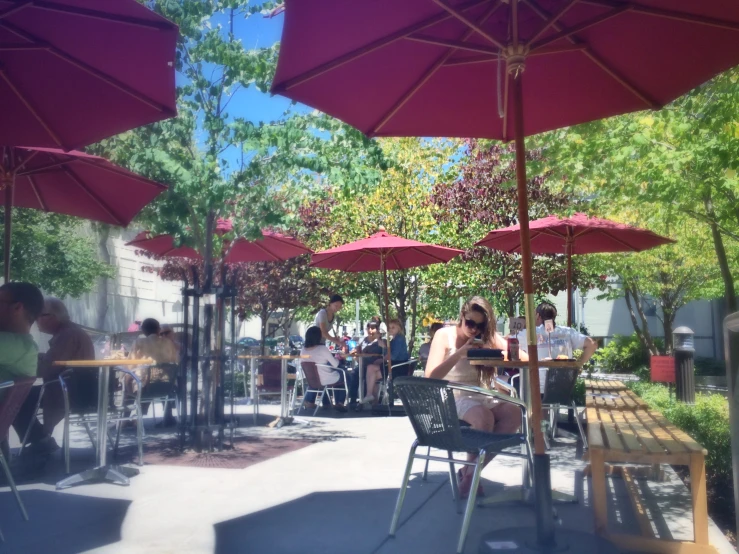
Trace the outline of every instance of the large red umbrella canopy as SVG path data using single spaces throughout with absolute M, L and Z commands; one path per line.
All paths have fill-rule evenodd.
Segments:
M 176 114 L 175 95 L 175 54 L 178 27 L 134 0 L 59 0 L 37 1 L 0 0 L 0 104 L 4 112 L 0 124 L 0 145 L 26 145 L 72 150 L 136 127 L 171 117 Z
M 570 217 L 551 216 L 530 222 L 531 246 L 533 252 L 541 254 L 578 254 L 620 252 L 638 252 L 675 242 L 671 239 L 657 234 L 651 231 L 604 219 L 589 216 L 582 213 L 577 213 Z M 509 253 L 520 253 L 521 242 L 520 237 L 520 226 L 516 224 L 502 229 L 497 229 L 490 232 L 476 244 Z
M 600 218 L 590 217 L 582 213 L 577 213 L 570 217 L 562 218 L 555 215 L 529 222 L 531 252 L 542 254 L 567 254 L 567 291 L 568 297 L 567 324 L 572 325 L 572 255 L 594 253 L 623 252 L 638 252 L 674 242 L 673 240 L 650 231 Z M 502 229 L 493 230 L 476 244 L 509 253 L 520 253 L 521 249 L 520 225 L 516 224 Z
M 242 238 L 237 238 L 229 249 L 225 247 L 227 253 L 223 261 L 228 264 L 239 263 L 264 262 L 284 261 L 302 255 L 312 253 L 310 249 L 297 239 L 272 231 L 262 231 L 263 238 L 252 241 Z M 202 255 L 193 248 L 186 246 L 176 246 L 174 239 L 171 235 L 166 234 L 155 236 L 146 231 L 139 234 L 127 244 L 138 248 L 160 257 L 180 257 L 200 260 Z M 230 231 L 232 227 L 223 223 L 227 220 L 219 220 L 220 229 Z
M 405 269 L 439 263 L 445 263 L 463 252 L 462 250 L 424 243 L 395 236 L 382 230 L 367 238 L 313 254 L 311 266 L 352 272 L 360 272 Z
M 272 231 L 262 231 L 263 238 L 251 241 L 244 238 L 237 238 L 225 257 L 225 263 L 258 262 L 283 261 L 306 254 L 312 253 L 311 249 L 297 239 Z
M 186 246 L 176 246 L 173 236 L 164 234 L 155 236 L 146 230 L 136 235 L 133 240 L 127 243 L 128 246 L 133 246 L 140 250 L 146 251 L 158 257 L 176 257 L 194 259 L 200 259 L 200 254 L 193 248 Z
M 633 3 L 614 0 L 518 0 L 515 30 L 512 25 L 511 1 L 491 0 L 374 0 L 370 2 L 335 0 L 285 0 L 285 21 L 273 91 L 336 116 L 371 136 L 443 136 L 514 139 L 513 80 L 504 67 L 522 53 L 525 64 L 524 134 L 528 135 L 632 111 L 658 108 L 739 62 L 739 3 L 716 0 L 641 0 Z
M 127 226 L 138 213 L 159 194 L 166 190 L 165 186 L 124 169 L 102 158 L 75 151 L 65 152 L 60 150 L 0 147 L 0 162 L 8 162 L 12 157 L 12 163 L 0 163 L 0 181 L 3 187 L 11 187 L 13 206 L 69 215 L 120 226 Z M 15 168 L 6 174 L 1 168 L 10 165 Z

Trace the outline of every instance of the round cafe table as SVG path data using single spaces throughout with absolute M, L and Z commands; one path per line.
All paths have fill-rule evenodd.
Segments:
M 72 475 L 60 481 L 56 485 L 57 490 L 77 485 L 104 482 L 112 483 L 125 486 L 130 484 L 129 478 L 139 474 L 138 469 L 117 465 L 107 464 L 107 423 L 109 403 L 109 377 L 111 368 L 150 365 L 156 363 L 151 359 L 108 359 L 104 360 L 82 360 L 60 361 L 54 362 L 54 366 L 71 367 L 78 369 L 99 369 L 98 390 L 98 410 L 96 466 L 77 474 Z
M 250 393 L 254 408 L 254 421 L 256 424 L 258 412 L 258 401 L 255 396 L 257 383 L 256 360 L 279 360 L 281 364 L 280 417 L 275 425 L 279 428 L 286 424 L 292 423 L 292 403 L 288 403 L 287 384 L 288 380 L 296 380 L 296 375 L 289 375 L 287 371 L 288 361 L 293 360 L 306 359 L 309 357 L 304 355 L 290 356 L 269 355 L 259 356 L 250 356 L 238 356 L 239 359 L 245 359 L 250 360 Z

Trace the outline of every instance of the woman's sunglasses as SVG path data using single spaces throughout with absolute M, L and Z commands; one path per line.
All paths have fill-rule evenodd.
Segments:
M 469 319 L 465 318 L 464 321 L 465 326 L 471 329 L 476 329 L 482 332 L 486 329 L 487 322 L 481 322 L 479 323 L 473 320 L 474 319 Z

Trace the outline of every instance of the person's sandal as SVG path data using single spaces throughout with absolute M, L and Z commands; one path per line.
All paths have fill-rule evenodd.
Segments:
M 337 412 L 344 413 L 348 412 L 347 411 L 347 409 L 344 405 L 340 404 L 336 404 L 335 403 L 334 408 Z
M 469 497 L 469 495 L 472 483 L 473 474 L 462 476 L 462 468 L 460 468 L 457 474 L 458 486 L 461 499 L 465 499 Z M 477 493 L 477 497 L 485 497 L 484 489 L 482 484 L 478 484 Z

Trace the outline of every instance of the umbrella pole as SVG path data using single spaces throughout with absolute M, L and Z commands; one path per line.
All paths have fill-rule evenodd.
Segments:
M 7 283 L 10 281 L 11 240 L 12 234 L 12 211 L 14 191 L 14 178 L 12 173 L 8 173 L 3 175 L 2 179 L 5 190 L 4 207 L 4 282 Z
M 567 265 L 566 283 L 567 291 L 567 326 L 571 328 L 573 319 L 572 315 L 573 305 L 573 288 L 572 265 L 572 245 L 570 237 L 568 236 L 566 247 Z
M 388 405 L 389 412 L 392 413 L 392 408 L 394 399 L 392 393 L 392 364 L 390 354 L 389 327 L 389 305 L 388 284 L 386 262 L 385 254 L 381 254 L 381 267 L 383 278 L 383 288 L 384 314 L 385 322 L 387 327 L 388 333 L 385 339 L 387 346 L 387 359 L 386 361 L 388 369 L 388 383 L 387 387 Z
M 530 421 L 533 426 L 534 442 L 534 473 L 535 505 L 537 525 L 537 542 L 539 546 L 547 546 L 555 544 L 552 505 L 552 496 L 549 457 L 545 451 L 545 445 L 541 426 L 542 418 L 539 371 L 534 309 L 534 290 L 532 274 L 532 257 L 529 226 L 524 129 L 522 73 L 518 73 L 512 78 L 513 98 L 515 149 L 519 223 L 520 227 L 523 284 L 525 300 L 525 312 L 529 361 L 530 387 L 528 394 L 530 405 Z

